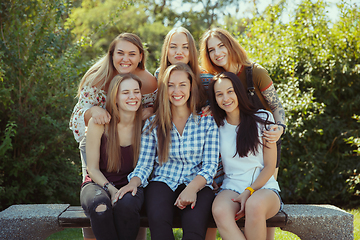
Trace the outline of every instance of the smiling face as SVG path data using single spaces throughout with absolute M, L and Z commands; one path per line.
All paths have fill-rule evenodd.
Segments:
M 225 111 L 227 115 L 235 113 L 239 113 L 238 103 L 238 99 L 231 81 L 227 78 L 224 78 L 217 80 L 214 86 L 215 99 L 219 107 Z
M 210 37 L 212 38 L 209 38 L 207 43 L 209 55 L 210 58 L 213 63 L 214 64 L 225 69 L 227 71 L 229 71 L 230 63 L 228 50 L 224 44 L 219 38 L 215 37 Z
M 119 110 L 134 112 L 136 112 L 140 106 L 141 102 L 141 95 L 139 83 L 135 80 L 131 78 L 122 81 L 119 86 L 119 90 L 117 98 L 117 103 Z
M 188 74 L 184 71 L 178 70 L 174 70 L 171 74 L 169 78 L 168 85 L 168 94 L 170 102 L 173 106 L 180 107 L 186 105 L 189 98 L 190 97 L 190 93 L 191 83 L 188 77 Z
M 140 62 L 142 59 L 142 55 L 139 50 L 137 46 L 130 42 L 123 40 L 121 40 L 116 43 L 114 51 L 112 58 L 113 62 L 113 64 L 115 68 L 119 74 L 130 73 L 134 71 L 138 66 Z
M 187 64 L 189 63 L 189 43 L 187 37 L 185 33 L 177 32 L 175 33 L 174 33 L 170 40 L 168 48 L 168 52 L 167 57 L 168 55 L 168 61 L 172 64 L 176 64 L 174 63 L 181 62 Z

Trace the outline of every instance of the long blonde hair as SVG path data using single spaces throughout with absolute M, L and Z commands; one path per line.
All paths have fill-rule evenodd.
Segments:
M 120 111 L 117 104 L 117 97 L 120 91 L 120 84 L 125 80 L 129 79 L 133 79 L 138 82 L 140 88 L 141 90 L 142 84 L 141 80 L 135 75 L 128 73 L 129 74 L 116 75 L 112 80 L 110 84 L 109 89 L 107 96 L 106 109 L 111 116 L 110 124 L 109 122 L 106 133 L 108 141 L 107 142 L 107 153 L 108 157 L 107 172 L 118 172 L 121 168 L 121 161 L 117 161 L 122 158 L 121 154 L 120 141 L 117 127 L 120 120 Z M 132 140 L 133 160 L 134 160 L 133 165 L 135 167 L 139 155 L 140 147 L 141 136 L 142 126 L 142 103 L 139 108 L 136 112 L 134 123 L 135 126 Z
M 225 71 L 225 69 L 214 64 L 211 60 L 209 55 L 208 46 L 208 40 L 212 37 L 216 37 L 224 44 L 228 51 L 230 63 L 236 64 L 240 64 L 248 67 L 251 63 L 249 59 L 245 50 L 233 36 L 227 31 L 223 29 L 218 28 L 214 28 L 209 30 L 203 34 L 201 41 L 200 52 L 201 66 L 211 74 L 215 75 Z
M 199 88 L 199 94 L 201 95 L 201 99 L 196 107 L 198 112 L 206 104 L 207 96 L 204 88 L 201 83 L 200 76 L 200 72 L 197 52 L 194 38 L 191 34 L 186 28 L 182 27 L 176 27 L 169 31 L 165 38 L 164 42 L 162 46 L 161 57 L 160 67 L 159 72 L 158 79 L 161 79 L 165 71 L 171 64 L 168 59 L 168 54 L 170 46 L 170 42 L 172 37 L 175 33 L 182 33 L 186 35 L 188 41 L 189 53 L 189 62 L 188 64 L 193 72 L 195 81 L 197 81 Z M 157 108 L 158 104 L 156 101 L 155 105 Z
M 168 89 L 168 84 L 170 76 L 172 72 L 177 70 L 186 72 L 190 81 L 191 85 L 190 92 L 190 96 L 187 102 L 187 106 L 189 107 L 190 111 L 194 116 L 197 114 L 196 107 L 200 99 L 198 82 L 195 80 L 195 76 L 191 69 L 187 64 L 181 63 L 176 63 L 176 64 L 169 66 L 165 71 L 162 78 L 159 78 L 158 83 L 158 92 L 157 97 L 159 105 L 154 118 L 152 122 L 148 128 L 148 134 L 155 128 L 157 127 L 158 147 L 158 155 L 159 163 L 161 164 L 165 163 L 168 159 L 170 143 L 171 143 L 171 136 L 170 132 L 172 128 L 172 121 L 171 104 L 169 100 Z
M 116 74 L 116 70 L 113 63 L 112 59 L 116 44 L 120 41 L 127 41 L 133 44 L 138 48 L 141 55 L 142 55 L 142 59 L 138 65 L 138 69 L 145 69 L 145 52 L 140 38 L 136 35 L 132 33 L 122 33 L 116 37 L 111 43 L 107 52 L 107 54 L 98 61 L 86 72 L 81 81 L 79 85 L 78 90 L 77 96 L 80 96 L 81 89 L 85 86 L 97 86 L 98 89 L 104 89 L 106 84 L 111 81 L 112 77 Z

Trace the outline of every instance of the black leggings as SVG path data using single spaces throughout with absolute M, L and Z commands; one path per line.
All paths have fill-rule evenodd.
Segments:
M 138 187 L 137 194 L 133 197 L 130 192 L 126 194 L 112 206 L 110 195 L 98 185 L 94 183 L 88 183 L 82 187 L 80 194 L 80 199 L 82 207 L 85 211 L 86 215 L 90 218 L 92 229 L 97 240 L 113 239 L 126 240 L 136 239 L 140 225 L 140 216 L 139 212 L 142 206 L 144 199 L 143 189 Z M 101 205 L 106 205 L 106 211 L 96 211 L 96 208 Z
M 214 197 L 214 194 L 209 187 L 205 187 L 197 193 L 197 200 L 194 209 L 191 209 L 190 204 L 183 210 L 178 209 L 174 204 L 178 196 L 186 186 L 183 184 L 178 187 L 174 193 L 166 183 L 153 181 L 145 188 L 145 201 L 151 236 L 151 240 L 157 240 L 161 239 L 168 240 L 174 239 L 172 228 L 174 214 L 180 214 L 183 233 L 183 240 L 190 240 L 205 239 L 208 222 L 211 212 L 211 208 Z

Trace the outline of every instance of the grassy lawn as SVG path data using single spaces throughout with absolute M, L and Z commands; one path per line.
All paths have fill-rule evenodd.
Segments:
M 69 229 L 66 229 L 60 232 L 54 234 L 47 238 L 47 240 L 79 240 L 83 239 L 82 237 L 82 233 L 81 229 L 77 228 L 73 228 Z M 348 212 L 354 215 L 354 239 L 360 239 L 360 206 L 358 209 L 346 210 Z M 283 231 L 279 228 L 277 228 L 275 234 L 275 239 L 278 240 L 298 240 L 301 238 L 299 238 L 295 235 L 289 232 Z M 182 235 L 182 230 L 180 229 L 174 229 L 175 240 L 176 239 L 181 239 Z M 221 240 L 221 238 L 219 234 L 217 236 L 217 240 Z M 148 235 L 147 239 L 151 240 L 150 239 L 149 230 L 148 231 Z

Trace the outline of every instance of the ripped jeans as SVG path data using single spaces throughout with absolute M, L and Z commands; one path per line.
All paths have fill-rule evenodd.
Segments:
M 127 240 L 136 239 L 140 225 L 140 212 L 144 199 L 143 188 L 139 187 L 135 196 L 133 196 L 129 193 L 125 194 L 122 199 L 119 200 L 112 206 L 110 195 L 96 183 L 86 183 L 81 189 L 80 196 L 80 200 L 82 207 L 85 211 L 85 213 L 90 219 L 92 229 L 97 240 L 108 239 L 117 239 L 121 240 L 125 239 Z

